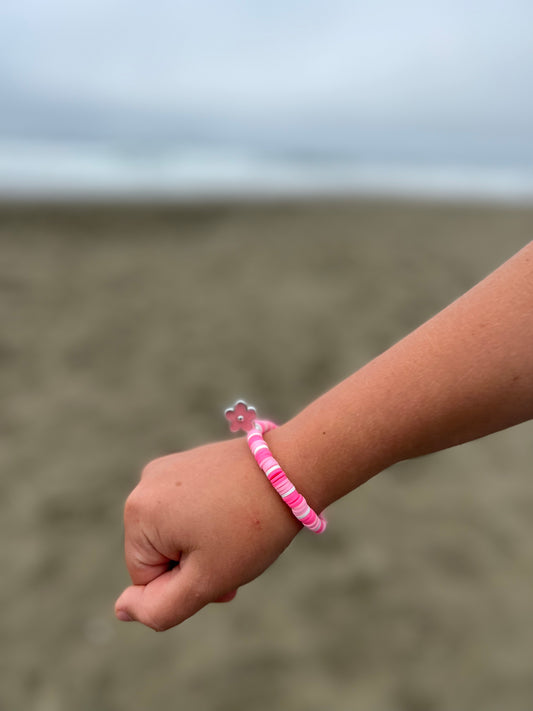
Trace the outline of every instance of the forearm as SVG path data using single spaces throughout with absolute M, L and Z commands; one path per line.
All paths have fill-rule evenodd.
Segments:
M 395 462 L 442 449 L 492 433 L 533 417 L 533 242 L 459 299 L 366 366 L 313 403 L 292 420 L 271 435 L 273 449 L 277 449 L 281 463 L 293 474 L 310 503 L 321 508 L 344 495 L 377 473 Z

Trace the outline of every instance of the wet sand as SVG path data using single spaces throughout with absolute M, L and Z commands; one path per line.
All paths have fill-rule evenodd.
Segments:
M 241 395 L 280 422 L 383 350 L 469 288 L 533 237 L 533 208 L 342 201 L 264 205 L 0 207 L 1 422 L 0 531 L 3 543 L 0 556 L 0 710 L 5 711 L 133 711 L 157 708 L 203 711 L 315 711 L 531 710 L 533 703 L 533 506 L 531 424 L 391 468 L 331 508 L 328 534 L 318 539 L 305 532 L 264 576 L 242 589 L 233 604 L 210 606 L 181 626 L 164 634 L 113 620 L 113 600 L 127 581 L 122 555 L 122 504 L 144 463 L 155 456 L 226 436 L 222 410 Z M 264 327 L 272 336 L 266 344 L 260 335 Z

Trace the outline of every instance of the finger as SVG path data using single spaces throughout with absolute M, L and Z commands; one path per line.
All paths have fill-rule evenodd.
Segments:
M 178 566 L 162 574 L 144 585 L 134 585 L 127 588 L 121 595 L 115 605 L 115 615 L 122 620 L 136 620 L 158 631 L 165 630 L 183 621 L 198 611 L 214 598 L 210 596 L 202 577 L 197 572 L 194 565 L 190 561 L 188 565 Z
M 152 537 L 143 524 L 143 520 L 145 516 L 146 500 L 138 486 L 129 496 L 125 503 L 124 512 L 125 539 L 124 544 L 126 565 L 133 585 L 144 585 L 158 577 L 171 568 L 179 561 L 180 553 L 176 552 L 175 559 L 171 560 L 168 556 L 163 554 L 152 542 Z
M 126 534 L 125 543 L 125 559 L 127 568 L 133 585 L 145 585 L 154 579 L 158 577 L 176 565 L 177 561 L 172 561 L 164 555 L 158 552 L 145 535 L 138 535 L 134 538 Z

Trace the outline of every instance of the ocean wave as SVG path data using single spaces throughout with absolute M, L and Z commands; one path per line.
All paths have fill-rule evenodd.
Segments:
M 519 165 L 485 165 L 434 163 L 383 163 L 363 161 L 351 156 L 323 156 L 263 153 L 237 147 L 197 146 L 129 146 L 81 143 L 29 141 L 0 141 L 0 196 L 6 198 L 123 198 L 138 196 L 183 199 L 313 196 L 381 196 L 441 199 L 465 199 L 528 202 L 533 201 L 533 169 Z

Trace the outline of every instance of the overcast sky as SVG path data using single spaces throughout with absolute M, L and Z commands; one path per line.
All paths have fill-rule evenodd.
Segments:
M 492 146 L 495 152 L 526 154 L 533 141 L 533 2 L 529 0 L 370 0 L 363 2 L 340 0 L 179 1 L 83 0 L 2 0 L 0 10 L 0 137 L 158 141 L 156 140 L 238 142 L 260 146 L 305 149 L 361 149 L 366 142 L 395 145 L 455 145 Z

